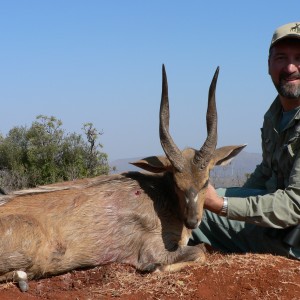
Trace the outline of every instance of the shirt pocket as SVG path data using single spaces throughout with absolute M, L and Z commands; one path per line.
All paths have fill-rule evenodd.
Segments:
M 263 150 L 264 162 L 265 162 L 267 167 L 270 168 L 271 168 L 272 164 L 272 158 L 274 153 L 275 143 L 274 138 L 272 138 L 271 134 L 267 132 L 266 133 L 262 127 L 261 132 L 261 134 Z
M 289 139 L 286 145 L 288 152 L 291 158 L 292 158 L 299 152 L 300 146 L 300 132 L 298 130 L 300 130 L 300 128 L 297 128 L 297 129 Z

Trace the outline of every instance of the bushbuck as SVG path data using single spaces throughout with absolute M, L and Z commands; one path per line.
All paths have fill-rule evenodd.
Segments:
M 174 142 L 169 132 L 169 110 L 168 87 L 164 64 L 162 70 L 162 92 L 159 119 L 159 131 L 161 144 L 166 156 L 155 156 L 144 158 L 132 164 L 149 172 L 131 172 L 115 175 L 111 175 L 49 185 L 11 193 L 0 197 L 0 281 L 12 280 L 19 282 L 20 287 L 24 292 L 28 288 L 27 279 L 39 278 L 62 273 L 79 268 L 96 266 L 115 262 L 131 264 L 141 271 L 175 271 L 189 264 L 201 263 L 205 260 L 204 245 L 187 246 L 192 230 L 200 225 L 210 170 L 216 165 L 224 164 L 240 152 L 245 145 L 228 146 L 217 149 L 217 114 L 215 100 L 215 91 L 219 68 L 216 71 L 210 86 L 206 118 L 207 124 L 207 137 L 200 150 L 188 148 L 181 151 Z

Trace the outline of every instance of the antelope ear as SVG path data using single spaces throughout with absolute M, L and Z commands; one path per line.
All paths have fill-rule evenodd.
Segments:
M 242 145 L 234 146 L 226 146 L 216 149 L 214 153 L 213 157 L 211 161 L 211 167 L 212 167 L 216 165 L 224 166 L 230 163 L 230 161 L 246 147 L 246 144 Z
M 144 158 L 135 162 L 130 162 L 130 164 L 134 165 L 147 171 L 153 172 L 154 173 L 158 173 L 167 171 L 171 169 L 172 167 L 171 163 L 170 162 L 167 158 L 166 156 L 152 156 L 150 157 Z

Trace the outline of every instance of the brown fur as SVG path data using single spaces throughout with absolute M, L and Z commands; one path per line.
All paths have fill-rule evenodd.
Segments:
M 200 150 L 190 148 L 180 151 L 172 140 L 168 132 L 168 104 L 166 74 L 163 67 L 163 89 L 161 106 L 160 137 L 166 156 L 155 156 L 142 159 L 132 164 L 154 173 L 144 173 L 134 172 L 50 185 L 0 196 L 0 281 L 12 280 L 16 271 L 25 271 L 31 279 L 62 273 L 76 268 L 91 267 L 112 262 L 128 263 L 143 271 L 165 270 L 174 271 L 194 262 L 203 262 L 205 258 L 202 245 L 192 246 L 187 245 L 192 229 L 196 228 L 201 221 L 206 189 L 210 171 L 216 164 L 224 164 L 242 150 L 245 146 L 231 146 L 215 149 L 216 141 L 216 112 L 214 96 L 218 70 L 216 72 L 210 88 L 208 118 L 208 138 Z
M 0 273 L 2 281 L 6 279 L 5 273 L 15 270 L 25 270 L 31 278 L 56 274 L 77 268 L 109 263 L 114 261 L 132 264 L 142 270 L 154 267 L 153 265 L 163 265 L 171 263 L 181 257 L 184 251 L 178 245 L 187 233 L 182 223 L 176 216 L 176 203 L 172 203 L 172 192 L 163 187 L 164 177 L 138 174 L 127 174 L 114 176 L 94 178 L 86 185 L 71 183 L 65 183 L 72 186 L 66 190 L 58 190 L 51 192 L 29 192 L 12 198 L 5 204 L 0 207 Z M 152 201 L 149 197 L 156 193 L 158 188 L 164 188 L 165 195 L 162 194 L 159 202 Z M 189 251 L 189 261 L 197 258 L 196 247 Z
M 57 274 L 81 267 L 88 267 L 115 262 L 128 263 L 143 271 L 151 271 L 159 267 L 163 270 L 167 265 L 169 270 L 173 270 L 169 265 L 181 262 L 204 261 L 203 246 L 186 246 L 191 230 L 186 228 L 182 219 L 179 205 L 173 182 L 172 173 L 168 172 L 161 174 L 146 174 L 135 172 L 111 176 L 102 176 L 95 178 L 69 182 L 16 192 L 10 195 L 1 196 L 0 201 L 6 202 L 0 206 L 0 280 L 8 280 L 13 270 L 25 270 L 30 278 L 36 278 Z M 177 270 L 178 265 L 173 269 Z

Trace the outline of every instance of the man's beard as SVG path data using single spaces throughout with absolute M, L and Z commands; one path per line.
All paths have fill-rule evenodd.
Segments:
M 290 99 L 299 99 L 300 97 L 300 74 L 296 74 L 291 75 L 284 73 L 283 72 L 280 76 L 279 80 L 279 84 L 275 84 L 275 86 L 279 94 L 284 97 Z M 297 84 L 290 82 L 284 80 L 287 78 L 290 80 L 293 79 L 298 79 L 299 81 L 299 83 Z

